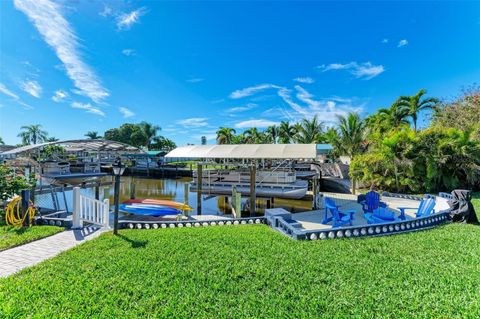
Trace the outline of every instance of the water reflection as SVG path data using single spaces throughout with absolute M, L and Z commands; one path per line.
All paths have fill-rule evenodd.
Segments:
M 158 179 L 122 176 L 120 188 L 120 202 L 126 200 L 130 199 L 132 190 L 134 188 L 136 198 L 166 199 L 188 204 L 194 209 L 188 214 L 197 214 L 197 193 L 189 191 L 189 184 L 193 178 L 163 179 Z M 202 194 L 202 214 L 216 215 L 231 214 L 230 197 L 226 196 L 216 196 L 212 194 Z M 274 207 L 281 207 L 293 212 L 299 212 L 311 209 L 311 201 L 305 200 L 294 200 L 280 199 L 276 198 L 274 201 Z M 53 207 L 52 202 L 52 198 L 50 194 L 36 196 L 36 204 L 40 206 L 49 208 Z M 112 205 L 113 201 L 114 190 L 113 185 L 110 187 L 102 187 L 100 190 L 100 199 L 109 198 Z M 267 201 L 262 199 L 257 199 L 257 214 L 262 215 L 267 205 Z M 65 197 L 68 209 L 70 212 L 72 207 L 72 191 L 65 192 Z M 61 209 L 65 209 L 65 201 L 62 194 L 58 193 L 59 204 Z M 81 192 L 93 197 L 94 193 L 94 189 L 82 189 Z M 249 199 L 243 196 L 242 203 L 246 203 Z

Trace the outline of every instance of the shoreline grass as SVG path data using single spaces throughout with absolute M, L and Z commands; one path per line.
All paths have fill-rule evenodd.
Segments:
M 0 251 L 1 251 L 21 245 L 44 238 L 55 234 L 60 232 L 65 229 L 60 227 L 54 226 L 37 226 L 17 228 L 10 226 L 0 226 Z

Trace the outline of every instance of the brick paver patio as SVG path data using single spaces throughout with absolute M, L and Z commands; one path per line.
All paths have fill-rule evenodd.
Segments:
M 35 265 L 47 259 L 55 256 L 62 252 L 74 247 L 88 240 L 98 237 L 106 229 L 93 227 L 87 227 L 80 230 L 67 230 L 49 237 L 32 242 L 0 252 L 0 277 L 6 277 L 27 267 Z

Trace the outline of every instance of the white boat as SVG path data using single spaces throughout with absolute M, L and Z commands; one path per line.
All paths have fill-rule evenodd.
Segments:
M 71 164 L 70 162 L 62 161 L 46 161 L 41 163 L 41 176 L 44 182 L 51 184 L 60 185 L 68 184 L 73 185 L 77 185 L 85 182 L 96 181 L 107 175 L 107 174 L 100 171 L 100 162 L 78 162 Z
M 273 197 L 291 199 L 299 199 L 305 197 L 308 189 L 308 181 L 297 180 L 295 172 L 290 170 L 279 169 L 277 170 L 258 170 L 256 173 L 256 184 L 255 191 L 257 197 L 264 197 L 269 198 Z M 202 193 L 228 195 L 232 194 L 232 187 L 236 186 L 238 192 L 246 196 L 250 195 L 250 172 L 247 170 L 206 170 L 202 175 Z M 194 171 L 195 180 L 190 186 L 191 191 L 198 191 L 198 179 Z

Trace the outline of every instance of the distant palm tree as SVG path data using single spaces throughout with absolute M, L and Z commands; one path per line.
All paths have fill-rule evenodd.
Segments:
M 418 115 L 421 111 L 429 109 L 435 109 L 440 101 L 435 98 L 421 98 L 428 92 L 424 89 L 420 89 L 415 95 L 411 96 L 401 96 L 398 100 L 398 106 L 405 109 L 407 115 L 411 117 L 413 122 L 414 131 L 417 131 L 417 123 Z
M 37 125 L 31 125 L 23 126 L 20 128 L 24 131 L 21 131 L 17 136 L 22 138 L 22 143 L 26 145 L 31 144 L 37 144 L 38 142 L 42 142 L 46 139 L 48 134 L 46 131 L 42 130 L 42 126 L 39 124 L 35 124 Z
M 251 128 L 244 131 L 245 141 L 248 144 L 259 144 L 262 139 L 262 135 L 255 126 Z
M 354 156 L 364 151 L 365 131 L 365 124 L 364 122 L 357 113 L 352 112 L 345 116 L 337 115 L 338 123 L 339 139 L 340 141 L 339 146 L 344 154 L 352 158 Z
M 156 137 L 158 136 L 157 131 L 161 130 L 160 126 L 156 125 L 154 125 L 144 121 L 140 123 L 140 127 L 141 127 L 143 132 L 145 135 L 146 139 L 145 146 L 147 150 L 151 147 L 150 146 Z
M 278 127 L 274 125 L 272 125 L 267 128 L 264 134 L 265 134 L 265 142 L 267 143 L 271 143 L 275 144 L 277 143 L 278 133 Z
M 59 139 L 55 137 L 49 137 L 45 139 L 44 138 L 44 142 L 55 142 L 59 141 Z
M 0 145 L 5 145 L 5 144 L 2 138 L 0 136 Z
M 103 138 L 98 134 L 98 132 L 96 131 L 91 131 L 87 132 L 84 136 L 85 136 L 92 140 L 99 139 Z
M 217 136 L 216 141 L 217 139 L 217 144 L 232 144 L 234 139 L 234 136 L 236 132 L 235 129 L 226 127 L 220 127 L 220 129 L 216 132 Z
M 316 114 L 312 119 L 303 119 L 297 127 L 296 142 L 306 144 L 315 143 L 322 139 L 322 134 L 324 125 L 320 120 L 319 122 L 318 118 Z
M 293 139 L 297 131 L 294 125 L 289 125 L 291 124 L 287 121 L 282 121 L 279 126 L 278 129 L 278 134 L 279 142 L 283 144 L 287 144 L 291 142 Z

